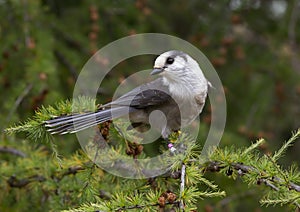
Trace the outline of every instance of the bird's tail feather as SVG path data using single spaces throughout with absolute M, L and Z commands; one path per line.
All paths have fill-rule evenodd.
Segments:
M 104 110 L 100 110 L 96 112 L 92 112 L 81 114 L 75 114 L 62 117 L 58 117 L 44 122 L 44 125 L 51 134 L 60 134 L 75 133 L 91 127 L 96 125 L 110 120 L 113 118 L 118 118 L 125 115 L 129 112 L 127 107 L 118 107 L 116 108 L 112 108 Z

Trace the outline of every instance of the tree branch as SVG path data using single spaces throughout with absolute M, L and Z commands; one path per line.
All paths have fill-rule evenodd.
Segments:
M 46 178 L 40 175 L 36 175 L 32 176 L 29 176 L 31 177 L 21 179 L 17 179 L 17 177 L 15 176 L 11 176 L 7 181 L 7 182 L 10 186 L 11 187 L 20 188 L 24 187 L 30 183 L 33 182 L 41 182 L 46 181 Z
M 7 147 L 3 146 L 5 147 L 0 147 L 0 153 L 9 153 L 17 156 L 24 157 L 22 158 L 26 157 L 26 154 L 18 150 L 13 148 Z
M 285 186 L 290 190 L 294 190 L 298 192 L 300 192 L 300 185 L 298 185 L 290 181 L 287 185 L 285 182 L 282 178 L 275 176 L 276 177 L 266 178 L 259 178 L 257 182 L 259 184 L 263 183 L 274 190 L 278 191 L 279 189 L 278 187 L 273 184 L 279 184 Z M 242 176 L 251 172 L 254 172 L 259 173 L 261 172 L 254 167 L 240 163 L 230 163 L 229 166 L 236 170 L 239 176 Z M 205 171 L 216 172 L 218 172 L 227 167 L 225 164 L 219 161 L 211 161 L 206 164 Z
M 120 212 L 126 210 L 135 209 L 139 209 L 147 207 L 152 207 L 159 206 L 159 203 L 156 204 L 142 205 L 125 206 L 119 208 L 114 211 L 116 211 Z M 180 204 L 180 202 L 179 201 L 175 201 L 173 202 L 166 202 L 165 205 L 177 205 L 178 208 L 178 204 Z
M 20 95 L 19 95 L 10 111 L 6 118 L 6 122 L 7 124 L 10 120 L 12 116 L 18 107 L 22 102 L 24 98 L 28 95 L 30 91 L 33 87 L 33 84 L 28 84 Z
M 81 44 L 66 33 L 65 33 L 57 28 L 53 26 L 52 27 L 53 31 L 56 37 L 64 42 L 68 47 L 76 50 L 80 53 L 83 53 L 85 55 L 90 56 L 90 54 L 88 50 L 81 45 Z
M 11 187 L 21 188 L 26 186 L 27 185 L 32 182 L 43 182 L 47 180 L 47 178 L 41 175 L 35 175 L 24 178 L 19 179 L 15 176 L 13 174 L 7 181 L 7 182 L 10 186 Z M 57 180 L 55 181 L 59 181 L 62 180 L 65 176 L 77 174 L 79 170 L 83 170 L 86 168 L 79 166 L 73 166 L 75 167 L 70 167 L 58 177 L 54 175 L 51 176 L 51 178 Z
M 55 49 L 54 52 L 54 54 L 58 61 L 60 63 L 68 69 L 72 76 L 74 80 L 76 80 L 78 76 L 76 68 L 70 63 L 67 59 L 59 50 Z

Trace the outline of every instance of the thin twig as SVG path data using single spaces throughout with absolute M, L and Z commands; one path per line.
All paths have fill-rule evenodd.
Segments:
M 28 184 L 34 182 L 43 182 L 47 180 L 48 180 L 45 176 L 39 175 L 35 175 L 23 178 L 17 178 L 17 177 L 13 175 L 7 181 L 7 182 L 10 186 L 11 187 L 21 188 L 26 186 Z M 62 180 L 65 176 L 71 175 L 75 175 L 76 174 L 80 171 L 85 169 L 84 167 L 78 166 L 72 166 L 65 170 L 60 176 L 54 175 L 52 175 L 50 179 L 54 180 L 58 182 Z
M 56 57 L 59 62 L 60 63 L 68 69 L 68 70 L 72 76 L 74 80 L 76 80 L 78 76 L 76 68 L 70 63 L 67 59 L 59 50 L 55 49 L 54 52 L 55 57 Z
M 84 167 L 80 166 L 72 166 L 74 167 L 69 167 L 67 171 L 62 174 L 61 179 L 65 176 L 70 175 L 74 175 L 78 173 L 78 171 L 83 170 L 84 170 Z
M 175 179 L 179 179 L 181 176 L 181 171 L 168 171 L 168 172 L 162 175 L 162 177 Z
M 183 196 L 185 185 L 185 181 L 186 167 L 184 163 L 182 165 L 181 172 L 181 176 L 180 191 L 180 203 L 179 205 L 181 210 L 184 211 L 184 205 Z
M 273 189 L 278 191 L 279 189 L 278 187 L 274 185 L 274 183 L 286 186 L 291 190 L 296 190 L 294 191 L 300 192 L 300 185 L 296 184 L 292 182 L 287 182 L 283 179 L 279 177 L 275 176 L 274 177 L 268 178 L 262 178 L 258 179 L 258 183 L 263 183 L 267 186 Z M 249 173 L 250 172 L 255 172 L 259 173 L 261 172 L 254 167 L 240 163 L 232 163 L 228 165 L 235 170 L 236 170 L 239 176 L 242 176 Z M 207 163 L 206 164 L 204 172 L 205 171 L 218 172 L 227 167 L 229 167 L 219 161 L 211 161 Z
M 143 205 L 139 205 L 125 206 L 115 209 L 115 211 L 119 211 L 117 212 L 121 211 L 133 209 L 139 209 L 147 207 L 152 207 L 159 206 L 159 204 L 157 203 L 155 204 Z M 169 205 L 177 205 L 180 203 L 177 201 L 173 202 L 167 202 L 164 204 Z
M 20 188 L 24 187 L 30 183 L 33 182 L 42 182 L 46 180 L 47 179 L 43 176 L 39 175 L 34 175 L 32 176 L 31 176 L 27 178 L 18 179 L 16 176 L 11 176 L 7 181 L 7 182 L 10 186 L 11 187 Z
M 72 38 L 69 34 L 64 32 L 60 30 L 54 26 L 52 24 L 51 28 L 52 27 L 54 34 L 55 35 L 57 39 L 62 40 L 68 47 L 76 50 L 80 53 L 82 53 L 87 56 L 91 56 L 90 55 L 89 51 L 85 48 L 76 40 Z
M 5 153 L 9 153 L 17 156 L 24 157 L 22 158 L 26 157 L 26 154 L 16 149 L 8 147 L 0 147 L 0 154 L 1 152 Z
M 33 85 L 32 84 L 28 84 L 20 95 L 19 95 L 10 111 L 6 119 L 6 123 L 8 123 L 10 120 L 13 114 L 16 110 L 23 100 L 28 94 L 33 87 Z

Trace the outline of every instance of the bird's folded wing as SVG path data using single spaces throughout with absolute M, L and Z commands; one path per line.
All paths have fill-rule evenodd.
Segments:
M 168 90 L 168 87 L 164 85 L 161 78 L 160 78 L 150 82 L 142 85 L 136 88 L 125 94 L 119 98 L 105 105 L 102 106 L 106 107 L 110 107 L 129 106 L 137 109 L 141 109 L 145 108 L 149 106 L 156 106 L 169 102 L 171 99 L 171 97 Z

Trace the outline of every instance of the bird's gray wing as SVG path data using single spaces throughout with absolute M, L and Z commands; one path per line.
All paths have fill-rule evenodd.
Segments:
M 128 106 L 132 108 L 138 109 L 142 109 L 146 108 L 150 106 L 157 106 L 165 103 L 170 101 L 172 99 L 170 95 L 169 94 L 168 87 L 164 85 L 161 78 L 159 78 L 153 81 L 142 85 L 134 89 L 108 104 L 104 105 L 104 107 L 111 107 Z

